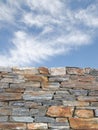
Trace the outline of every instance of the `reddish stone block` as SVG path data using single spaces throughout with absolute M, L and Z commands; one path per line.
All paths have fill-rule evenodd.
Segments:
M 84 118 L 70 118 L 69 121 L 72 129 L 74 129 L 83 130 L 81 129 L 86 130 L 86 129 L 89 130 L 91 129 L 98 130 L 98 118 L 82 119 Z
M 47 74 L 45 75 L 49 74 L 49 72 L 48 68 L 44 67 L 39 67 L 38 70 L 40 74 Z
M 93 110 L 76 110 L 75 113 L 76 116 L 83 118 L 90 118 L 94 117 L 94 115 Z
M 5 123 L 0 123 L 0 129 L 5 130 L 6 129 L 8 129 L 13 130 L 11 129 L 16 130 L 20 130 L 18 129 L 22 130 L 26 130 L 26 124 L 24 123 L 14 123 L 9 122 Z
M 73 107 L 69 107 L 57 106 L 52 106 L 48 108 L 47 115 L 53 117 L 72 117 L 73 111 Z

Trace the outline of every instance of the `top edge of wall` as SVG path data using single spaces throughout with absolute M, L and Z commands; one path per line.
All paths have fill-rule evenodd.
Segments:
M 11 73 L 15 73 L 22 74 L 20 73 L 31 74 L 38 74 L 49 75 L 53 75 L 53 76 L 57 75 L 61 75 L 72 74 L 79 75 L 90 74 L 94 76 L 98 76 L 98 69 L 91 68 L 89 67 L 85 68 L 73 67 L 67 67 L 69 66 L 65 67 L 53 67 L 49 68 L 45 67 L 4 67 L 0 66 L 0 73 L 4 72 Z

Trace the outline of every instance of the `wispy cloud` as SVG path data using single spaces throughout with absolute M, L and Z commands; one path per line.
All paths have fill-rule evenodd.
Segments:
M 72 50 L 76 48 L 81 46 L 90 44 L 93 39 L 93 37 L 92 28 L 94 32 L 95 30 L 98 26 L 98 15 L 97 2 L 87 6 L 85 9 L 81 7 L 81 9 L 72 10 L 67 2 L 62 0 L 26 0 L 19 0 L 15 1 L 11 0 L 6 0 L 6 2 L 1 1 L 0 4 L 0 24 L 1 28 L 5 28 L 9 29 L 13 28 L 12 33 L 13 33 L 13 37 L 9 37 L 13 48 L 9 48 L 8 52 L 5 53 L 5 55 L 0 54 L 0 65 L 5 66 L 14 66 L 19 65 L 23 66 L 30 65 L 34 65 L 48 59 L 49 57 L 61 54 L 66 54 Z M 4 26 L 5 23 L 7 23 L 7 26 Z

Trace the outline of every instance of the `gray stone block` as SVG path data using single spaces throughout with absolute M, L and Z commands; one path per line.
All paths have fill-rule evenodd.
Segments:
M 13 108 L 12 111 L 12 115 L 19 116 L 29 116 L 30 114 L 29 109 L 23 108 Z
M 34 120 L 35 119 L 29 116 L 19 116 L 21 117 L 17 116 L 11 116 L 10 119 L 10 121 L 17 122 L 33 122 Z
M 52 129 L 58 129 L 60 130 L 65 129 L 63 130 L 69 129 L 69 124 L 67 123 L 50 123 L 49 122 L 48 127 Z
M 8 67 L 0 67 L 0 72 L 12 72 L 12 68 Z
M 27 91 L 23 94 L 23 99 L 26 100 L 51 100 L 53 96 L 53 92 L 43 91 L 35 91 L 31 92 Z
M 8 120 L 8 116 L 0 116 L 0 122 L 7 122 Z
M 35 117 L 35 122 L 39 122 L 40 124 L 40 122 L 45 123 L 51 123 L 55 122 L 55 119 L 50 117 Z
M 87 95 L 87 90 L 79 89 L 69 89 L 69 92 L 73 95 L 78 96 L 83 95 Z
M 36 115 L 40 116 L 44 116 L 46 114 L 47 108 L 43 106 L 41 106 L 36 109 L 31 109 L 30 111 L 30 115 L 34 116 L 38 116 Z

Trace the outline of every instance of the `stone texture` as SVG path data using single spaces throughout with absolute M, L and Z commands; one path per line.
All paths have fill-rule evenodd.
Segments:
M 68 119 L 66 118 L 56 118 L 56 122 L 68 122 Z
M 98 118 L 82 119 L 84 118 L 71 118 L 69 119 L 71 127 L 71 128 L 76 129 L 80 129 L 78 130 L 84 129 L 82 130 L 88 129 L 86 130 L 92 129 L 96 129 L 94 130 L 98 129 Z
M 71 117 L 73 113 L 73 107 L 69 107 L 57 106 L 52 106 L 48 108 L 47 115 L 53 117 Z
M 77 117 L 86 118 L 90 118 L 94 117 L 94 113 L 93 110 L 77 110 L 76 109 L 75 114 Z
M 94 91 L 95 90 L 89 92 L 90 97 L 91 96 L 98 96 L 98 90 Z
M 2 115 L 7 116 L 12 114 L 11 108 L 7 107 L 0 107 L 0 115 L 4 116 Z
M 30 67 L 23 68 L 13 67 L 13 72 L 17 74 L 23 74 L 21 75 L 28 74 L 39 74 L 38 69 L 33 67 L 30 68 Z
M 80 101 L 84 101 L 91 102 L 92 100 L 92 102 L 96 101 L 94 102 L 98 101 L 98 96 L 79 96 L 77 99 Z
M 46 84 L 43 86 L 44 91 L 45 90 L 59 90 L 60 86 L 61 85 L 57 82 L 50 82 Z
M 79 107 L 85 106 L 89 106 L 89 102 L 77 101 L 63 101 L 63 105 L 66 106 L 81 106 Z
M 10 130 L 26 130 L 26 124 L 24 123 L 15 123 L 7 122 L 5 123 L 0 123 L 0 128 L 1 130 L 5 130 L 9 129 Z
M 72 89 L 69 89 L 70 93 L 73 95 L 77 96 L 84 95 L 82 96 L 86 95 L 85 96 L 87 95 L 87 90 L 79 89 L 74 89 L 76 90 Z
M 49 81 L 53 82 L 57 82 L 68 81 L 69 80 L 69 76 L 65 75 L 66 76 L 51 76 L 49 77 Z
M 76 67 L 66 67 L 66 73 L 69 74 L 70 74 L 83 75 L 84 74 L 84 70 L 80 68 Z
M 35 122 L 39 122 L 40 124 L 40 122 L 45 123 L 51 123 L 55 122 L 55 119 L 50 117 L 43 117 L 45 116 L 41 117 L 40 116 L 38 117 L 39 116 L 35 117 Z
M 0 101 L 6 101 L 13 100 L 17 100 L 22 99 L 22 94 L 20 93 L 3 93 L 1 94 L 0 95 Z
M 0 72 L 12 72 L 12 68 L 6 67 L 0 67 Z
M 9 88 L 9 84 L 7 83 L 1 83 L 0 81 L 0 88 Z
M 27 125 L 27 129 L 30 130 L 39 130 L 37 129 L 42 130 L 47 130 L 48 128 L 47 123 L 30 123 Z
M 85 68 L 84 69 L 75 67 L 69 67 L 49 68 L 49 69 L 46 67 L 32 68 L 5 68 L 1 67 L 0 76 L 0 130 L 97 130 L 98 128 L 98 73 L 97 75 L 98 71 L 97 69 Z
M 95 112 L 95 116 L 98 117 L 98 109 L 96 109 Z
M 30 109 L 30 115 L 35 116 L 33 115 L 38 116 L 45 116 L 46 115 L 47 107 L 43 106 L 40 106 L 35 109 Z
M 34 120 L 35 119 L 29 116 L 20 116 L 22 117 L 16 116 L 11 116 L 10 119 L 10 121 L 15 122 L 25 122 L 25 123 L 29 122 L 33 122 Z
M 14 108 L 13 107 L 12 112 L 13 117 L 14 115 L 17 116 L 29 116 L 30 115 L 29 110 L 30 109 L 24 108 Z
M 49 72 L 48 68 L 44 67 L 39 67 L 38 70 L 40 74 L 44 74 L 48 75 L 49 73 Z
M 50 129 L 57 129 L 62 130 L 62 129 L 66 130 L 69 129 L 68 123 L 60 123 L 62 122 L 58 123 L 59 122 L 55 123 L 51 123 L 48 125 Z
M 43 91 L 36 91 L 30 92 L 28 91 L 24 93 L 23 98 L 25 100 L 36 100 L 40 99 L 44 100 L 48 100 L 52 99 L 53 93 L 52 92 L 48 92 L 47 90 L 47 92 Z
M 65 75 L 66 74 L 66 70 L 65 67 L 59 67 L 57 68 L 51 68 L 50 70 L 50 74 L 53 75 Z
M 7 122 L 8 120 L 8 116 L 0 116 L 0 122 Z

